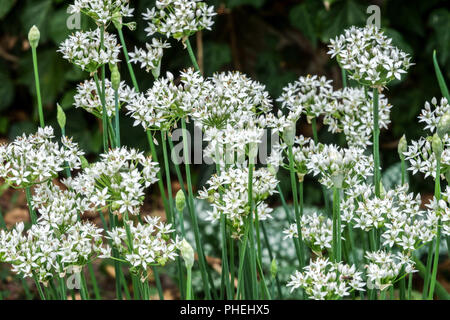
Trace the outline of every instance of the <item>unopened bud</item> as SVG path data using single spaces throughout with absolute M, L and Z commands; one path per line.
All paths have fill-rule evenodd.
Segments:
M 121 76 L 119 71 L 117 65 L 110 65 L 111 75 L 111 84 L 113 89 L 117 91 L 118 90 L 119 90 L 121 80 Z
M 28 35 L 28 39 L 31 47 L 33 48 L 37 48 L 40 38 L 40 32 L 38 28 L 34 25 L 33 26 L 30 30 Z
M 432 140 L 432 149 L 436 156 L 439 160 L 443 151 L 443 146 L 442 141 L 438 135 L 439 134 L 434 134 Z
M 180 251 L 181 255 L 185 262 L 186 268 L 191 269 L 194 263 L 194 251 L 191 245 L 184 239 L 181 242 L 180 247 Z
M 438 136 L 442 139 L 445 135 L 446 134 L 450 132 L 450 112 L 446 112 L 440 119 L 437 126 L 437 132 Z
M 292 122 L 289 126 L 284 129 L 283 134 L 283 138 L 285 142 L 288 146 L 292 146 L 294 143 L 295 134 L 296 130 L 296 123 L 294 122 Z
M 61 129 L 65 128 L 66 122 L 66 116 L 63 109 L 62 108 L 58 103 L 57 106 L 57 121 Z
M 82 169 L 88 168 L 90 166 L 88 161 L 84 156 L 80 156 L 81 164 Z
M 182 212 L 184 210 L 186 203 L 185 195 L 184 194 L 183 190 L 180 189 L 177 193 L 176 196 L 175 200 L 176 208 L 179 212 Z
M 403 159 L 404 157 L 404 152 L 408 151 L 407 150 L 407 141 L 405 135 L 403 135 L 399 141 L 398 146 L 398 153 L 400 158 Z
M 278 270 L 277 265 L 276 259 L 274 258 L 271 263 L 270 271 L 271 273 L 272 278 L 275 278 Z

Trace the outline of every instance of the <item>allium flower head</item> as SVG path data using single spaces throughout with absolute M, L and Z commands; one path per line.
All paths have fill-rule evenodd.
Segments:
M 140 213 L 139 208 L 143 202 L 146 188 L 157 181 L 158 164 L 134 149 L 128 149 L 124 147 L 111 150 L 107 153 L 101 155 L 101 160 L 93 164 L 76 177 L 70 183 L 71 188 L 82 195 L 87 198 L 88 203 L 99 209 L 100 208 L 110 206 L 112 210 L 121 213 L 127 212 L 135 215 Z
M 220 175 L 213 175 L 207 183 L 208 187 L 199 192 L 199 198 L 208 200 L 212 206 L 212 211 L 208 212 L 210 221 L 216 221 L 220 219 L 220 215 L 224 214 L 231 228 L 233 238 L 239 238 L 243 235 L 245 218 L 249 215 L 248 198 L 248 185 L 249 173 L 248 168 L 230 168 L 227 170 L 222 171 Z M 265 168 L 261 168 L 253 171 L 253 199 L 255 203 L 255 211 L 257 211 L 259 221 L 269 219 L 271 210 L 263 201 L 276 192 L 275 189 L 278 182 L 274 174 Z
M 333 133 L 338 133 L 343 132 L 349 146 L 354 147 L 366 148 L 367 146 L 372 144 L 371 140 L 373 128 L 373 105 L 372 92 L 368 92 L 368 97 L 362 88 L 354 88 L 348 87 L 333 92 L 333 101 L 327 105 L 324 120 L 324 124 L 329 125 L 329 130 Z M 379 129 L 387 128 L 390 122 L 390 112 L 392 107 L 384 96 L 385 95 L 379 94 Z
M 362 28 L 352 26 L 334 40 L 330 40 L 329 53 L 332 58 L 336 56 L 337 60 L 343 69 L 347 70 L 349 77 L 363 84 L 375 87 L 384 86 L 394 79 L 401 80 L 401 74 L 406 72 L 412 64 L 409 55 L 391 44 L 393 40 L 385 36 L 383 32 L 374 25 L 368 25 Z
M 178 239 L 174 240 L 170 239 L 170 234 L 174 231 L 169 224 L 165 224 L 161 222 L 159 217 L 154 217 L 146 216 L 143 223 L 138 223 L 137 225 L 129 224 L 131 239 L 132 244 L 128 242 L 126 227 L 118 227 L 107 232 L 108 236 L 112 241 L 112 245 L 131 265 L 130 271 L 141 276 L 141 280 L 144 282 L 148 275 L 146 270 L 152 266 L 163 266 L 171 260 L 175 260 L 180 243 Z
M 72 14 L 79 13 L 83 13 L 89 16 L 94 19 L 98 23 L 106 25 L 115 19 L 119 19 L 121 21 L 122 17 L 132 17 L 134 9 L 129 8 L 129 0 L 75 0 L 73 5 L 69 5 L 68 13 Z
M 138 48 L 136 47 L 134 52 L 129 52 L 130 60 L 133 63 L 140 64 L 142 68 L 148 72 L 152 71 L 153 75 L 157 78 L 159 77 L 162 57 L 163 57 L 163 49 L 170 48 L 170 44 L 164 41 L 158 40 L 160 39 L 153 38 L 151 44 L 146 42 L 146 49 Z
M 101 45 L 101 32 L 98 27 L 96 30 L 83 32 L 84 31 L 78 31 L 63 42 L 62 42 L 58 51 L 63 54 L 63 58 L 76 65 L 83 70 L 91 73 L 95 71 L 103 65 L 110 64 L 115 64 L 121 61 L 118 57 L 121 47 L 117 42 L 117 38 L 113 35 L 105 32 L 104 37 L 104 46 L 102 50 Z
M 74 106 L 77 108 L 82 108 L 100 118 L 102 117 L 103 107 L 100 97 L 97 92 L 97 87 L 94 79 L 86 80 L 77 86 L 77 93 L 74 97 Z M 109 79 L 105 79 L 105 106 L 108 117 L 115 115 L 115 92 Z M 137 93 L 124 82 L 126 81 L 121 81 L 118 90 L 118 96 L 119 108 L 128 103 L 136 97 Z
M 149 21 L 146 29 L 147 35 L 151 36 L 156 33 L 159 33 L 178 40 L 187 38 L 196 32 L 204 29 L 211 30 L 211 26 L 213 25 L 212 17 L 216 14 L 213 6 L 209 6 L 204 2 L 200 0 L 156 0 L 156 6 L 151 9 L 147 9 L 147 12 L 143 14 L 145 20 Z
M 282 107 L 294 112 L 297 111 L 306 114 L 308 121 L 325 113 L 325 109 L 330 102 L 331 101 L 333 89 L 331 84 L 332 80 L 328 80 L 323 76 L 319 77 L 315 75 L 311 76 L 309 75 L 305 77 L 303 76 L 293 83 L 288 84 L 287 86 L 283 88 L 283 94 L 276 100 L 282 103 Z
M 372 175 L 373 165 L 373 157 L 364 155 L 364 150 L 357 148 L 340 148 L 336 146 L 319 144 L 315 152 L 310 156 L 310 160 L 307 164 L 308 170 L 315 175 L 320 175 L 320 182 L 329 188 L 334 186 L 338 188 L 347 188 L 358 183 L 365 180 Z
M 71 169 L 76 169 L 80 168 L 81 164 L 80 156 L 84 153 L 78 149 L 78 145 L 68 138 L 64 136 L 61 140 L 62 146 L 53 140 L 54 136 L 53 128 L 49 126 L 46 127 L 38 129 L 37 133 L 28 136 L 24 134 L 18 137 L 12 142 L 6 145 L 0 145 L 0 177 L 4 179 L 11 186 L 24 188 L 47 181 L 57 176 L 67 166 Z
M 330 261 L 324 258 L 318 258 L 314 261 L 311 261 L 309 265 L 303 268 L 303 272 L 297 271 L 291 276 L 287 286 L 291 287 L 291 291 L 302 288 L 308 297 L 315 300 L 336 300 L 349 295 L 352 290 L 364 291 L 364 283 L 361 275 L 362 273 L 357 271 L 354 265 L 350 266 L 340 262 L 336 263 Z

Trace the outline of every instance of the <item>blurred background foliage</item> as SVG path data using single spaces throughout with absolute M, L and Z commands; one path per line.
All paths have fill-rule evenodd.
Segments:
M 392 123 L 388 130 L 383 130 L 381 135 L 382 163 L 385 170 L 399 161 L 396 150 L 398 140 L 404 132 L 409 140 L 424 134 L 416 118 L 425 101 L 440 95 L 432 64 L 432 51 L 437 49 L 438 59 L 447 82 L 450 76 L 450 12 L 445 5 L 449 2 L 444 0 L 411 1 L 313 0 L 215 0 L 207 2 L 215 5 L 218 14 L 212 31 L 202 32 L 192 40 L 205 75 L 211 75 L 214 71 L 238 70 L 265 84 L 273 98 L 278 97 L 283 87 L 302 75 L 311 74 L 325 75 L 334 81 L 335 88 L 341 87 L 341 76 L 336 61 L 330 59 L 326 52 L 329 39 L 337 36 L 346 28 L 352 25 L 363 26 L 370 14 L 366 12 L 368 5 L 375 4 L 381 7 L 381 25 L 397 46 L 413 56 L 414 65 L 403 81 L 393 82 L 385 92 L 393 106 L 391 117 Z M 94 155 L 101 150 L 101 137 L 98 130 L 99 121 L 85 112 L 72 106 L 76 85 L 89 76 L 64 60 L 57 50 L 58 44 L 74 31 L 67 28 L 67 5 L 73 1 L 53 0 L 0 0 L 0 138 L 7 141 L 24 132 L 34 132 L 37 127 L 37 114 L 31 55 L 27 39 L 28 30 L 33 25 L 37 25 L 42 33 L 38 50 L 39 66 L 46 122 L 56 128 L 56 103 L 60 103 L 68 117 L 67 134 L 73 136 L 88 154 Z M 130 3 L 135 9 L 136 32 L 124 31 L 129 50 L 133 49 L 135 45 L 142 47 L 147 39 L 141 14 L 154 5 L 154 0 L 137 0 Z M 163 75 L 167 70 L 177 74 L 179 70 L 190 66 L 188 55 L 180 42 L 172 41 L 172 48 L 166 51 L 163 61 Z M 146 150 L 145 135 L 140 127 L 132 128 L 132 121 L 122 114 L 123 143 Z M 307 185 L 305 200 L 311 204 L 320 203 L 321 195 L 315 182 Z M 138 80 L 144 89 L 150 87 L 153 81 L 152 76 L 136 68 Z M 430 181 L 425 181 L 415 176 L 412 182 L 416 190 L 426 191 L 432 188 Z M 321 141 L 339 143 L 342 139 L 328 133 L 324 126 L 319 132 Z M 209 170 L 198 169 L 196 179 L 199 184 L 207 179 Z M 82 29 L 96 27 L 86 18 L 82 16 Z M 310 128 L 304 120 L 300 133 L 311 135 Z M 122 75 L 130 83 L 126 67 L 121 65 Z M 281 179 L 283 188 L 289 188 L 288 179 Z

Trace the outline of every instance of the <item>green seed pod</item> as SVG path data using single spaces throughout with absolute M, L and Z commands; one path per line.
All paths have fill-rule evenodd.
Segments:
M 407 150 L 407 141 L 405 135 L 403 135 L 399 141 L 398 146 L 398 153 L 400 158 L 403 159 L 404 157 L 404 152 L 408 151 Z
M 61 129 L 65 128 L 66 122 L 66 116 L 64 111 L 58 102 L 57 107 L 57 121 Z
M 186 268 L 188 269 L 192 268 L 192 267 L 194 263 L 194 251 L 191 245 L 184 239 L 183 239 L 180 244 L 180 251 L 181 255 L 185 262 Z
M 117 65 L 110 65 L 111 75 L 111 80 L 112 88 L 117 91 L 119 89 L 121 80 L 121 76 L 119 71 Z
M 179 212 L 183 212 L 183 211 L 185 207 L 186 202 L 185 197 L 183 190 L 180 189 L 177 193 L 176 196 L 175 200 L 176 208 Z
M 40 32 L 38 28 L 34 25 L 33 26 L 29 31 L 28 36 L 28 37 L 30 45 L 33 48 L 37 48 L 40 38 Z
M 272 278 L 275 278 L 278 270 L 277 265 L 276 259 L 274 258 L 271 263 L 270 271 L 271 273 Z
M 440 159 L 441 155 L 443 151 L 443 146 L 442 141 L 438 135 L 439 134 L 434 134 L 432 140 L 432 149 L 438 159 Z
M 437 132 L 438 136 L 442 139 L 445 135 L 446 134 L 450 132 L 450 112 L 447 112 L 441 117 L 437 126 Z

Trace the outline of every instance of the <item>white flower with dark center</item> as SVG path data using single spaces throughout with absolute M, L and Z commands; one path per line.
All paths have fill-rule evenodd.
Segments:
M 127 212 L 135 215 L 140 213 L 140 206 L 142 205 L 145 195 L 144 190 L 157 181 L 158 164 L 134 149 L 123 148 L 112 149 L 107 153 L 101 155 L 101 160 L 84 169 L 84 171 L 74 178 L 70 184 L 74 191 L 86 197 L 89 204 L 98 209 L 108 206 L 114 211 L 121 213 Z
M 120 53 L 121 47 L 117 42 L 116 36 L 105 32 L 103 42 L 103 50 L 101 46 L 101 33 L 98 27 L 95 31 L 78 31 L 63 42 L 61 44 L 57 52 L 63 53 L 63 58 L 76 65 L 86 71 L 92 73 L 102 66 L 108 64 L 115 64 L 121 61 L 118 57 Z
M 98 94 L 95 80 L 91 79 L 82 83 L 77 86 L 77 93 L 74 97 L 74 106 L 77 108 L 82 108 L 100 118 L 102 117 L 103 109 L 100 97 Z M 105 79 L 105 107 L 108 117 L 112 117 L 115 113 L 115 92 L 109 79 Z M 135 100 L 138 94 L 131 88 L 122 81 L 118 89 L 118 94 L 119 110 L 125 104 Z
M 164 34 L 167 38 L 172 37 L 178 40 L 186 38 L 203 29 L 211 30 L 213 23 L 212 18 L 215 14 L 213 6 L 209 6 L 204 2 L 200 0 L 157 0 L 155 6 L 151 9 L 147 9 L 147 12 L 143 14 L 144 19 L 148 21 L 148 25 L 145 30 L 148 36 L 152 36 L 156 33 Z
M 81 167 L 81 162 L 80 158 L 84 153 L 78 149 L 77 143 L 73 143 L 71 139 L 64 137 L 61 140 L 61 146 L 53 140 L 54 136 L 53 128 L 49 126 L 38 129 L 37 133 L 28 136 L 24 134 L 18 137 L 10 144 L 0 145 L 0 177 L 4 179 L 11 186 L 24 188 L 50 180 L 58 175 L 66 167 L 73 169 L 77 169 Z
M 340 66 L 348 72 L 350 79 L 354 79 L 362 84 L 377 87 L 384 86 L 394 79 L 401 80 L 401 74 L 406 73 L 412 64 L 409 55 L 391 44 L 392 40 L 384 35 L 384 33 L 374 25 L 368 25 L 362 28 L 353 26 L 345 30 L 343 34 L 334 39 L 330 40 L 329 53 L 333 59 L 335 56 Z
M 364 282 L 361 276 L 362 273 L 357 271 L 354 265 L 350 266 L 340 262 L 336 263 L 324 258 L 318 258 L 314 261 L 311 261 L 309 265 L 304 267 L 303 272 L 297 271 L 291 276 L 287 286 L 291 287 L 291 291 L 302 288 L 308 297 L 315 300 L 336 300 L 349 295 L 353 290 L 364 291 Z

